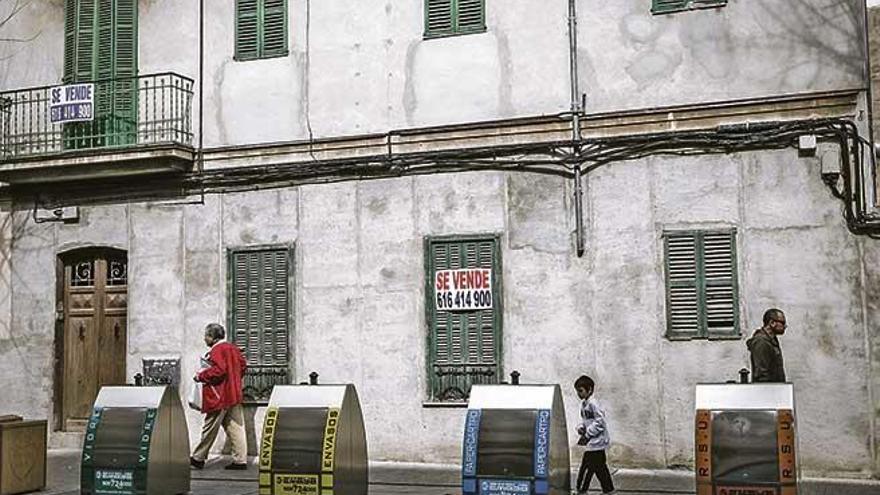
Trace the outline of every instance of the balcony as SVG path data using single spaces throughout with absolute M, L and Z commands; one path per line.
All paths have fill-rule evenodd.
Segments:
M 171 73 L 162 73 L 136 77 L 93 81 L 93 119 L 88 121 L 60 123 L 52 122 L 50 100 L 54 86 L 23 89 L 0 93 L 0 181 L 15 185 L 178 172 L 190 170 L 194 158 L 192 124 L 193 79 Z

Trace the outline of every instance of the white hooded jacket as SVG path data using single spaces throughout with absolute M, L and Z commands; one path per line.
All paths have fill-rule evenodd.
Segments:
M 581 424 L 585 432 L 584 436 L 588 439 L 586 450 L 591 451 L 606 450 L 610 444 L 610 435 L 606 421 L 605 411 L 594 397 L 590 397 L 582 401 L 580 413 L 581 419 Z

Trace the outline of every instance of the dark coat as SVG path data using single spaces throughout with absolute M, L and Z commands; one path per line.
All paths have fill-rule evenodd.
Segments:
M 781 383 L 786 381 L 782 354 L 779 342 L 775 334 L 762 328 L 755 331 L 752 337 L 747 340 L 746 344 L 751 354 L 752 382 L 777 382 Z

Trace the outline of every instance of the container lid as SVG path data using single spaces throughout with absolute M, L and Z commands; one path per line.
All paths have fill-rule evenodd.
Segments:
M 789 383 L 754 383 L 752 384 L 697 384 L 695 406 L 699 410 L 756 410 L 779 409 L 794 409 L 794 396 L 793 385 Z
M 552 409 L 554 402 L 554 393 L 558 393 L 559 385 L 473 385 L 471 391 L 470 399 L 468 405 L 469 409 Z

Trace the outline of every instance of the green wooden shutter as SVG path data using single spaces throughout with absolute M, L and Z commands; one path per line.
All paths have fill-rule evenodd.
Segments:
M 113 77 L 115 81 L 111 90 L 113 95 L 110 145 L 132 144 L 136 142 L 137 120 L 137 100 L 138 84 L 136 79 L 137 75 L 137 0 L 115 0 L 115 10 L 113 18 Z
M 709 336 L 738 334 L 738 314 L 735 247 L 735 236 L 733 231 L 703 232 L 702 240 L 705 287 L 704 301 L 705 307 L 706 331 Z
M 232 341 L 244 351 L 249 367 L 245 380 L 245 394 L 251 401 L 267 401 L 273 385 L 289 383 L 288 369 L 290 357 L 289 347 L 291 298 L 289 285 L 290 269 L 290 251 L 286 249 L 234 250 L 230 258 L 230 310 L 229 324 Z
M 235 30 L 236 50 L 235 58 L 238 60 L 245 60 L 254 59 L 259 56 L 259 0 L 237 0 L 236 5 L 236 26 Z
M 700 332 L 699 278 L 698 241 L 695 233 L 667 233 L 665 237 L 665 250 L 667 294 L 667 335 L 671 337 L 683 337 L 692 338 L 698 336 Z
M 429 376 L 432 400 L 447 401 L 467 400 L 471 385 L 479 383 L 498 383 L 501 372 L 500 363 L 500 333 L 501 327 L 500 268 L 497 239 L 493 238 L 476 239 L 428 240 L 426 244 L 426 260 L 428 280 L 426 286 L 426 304 L 430 322 Z M 433 280 L 436 271 L 463 268 L 490 268 L 493 275 L 492 285 L 493 309 L 456 312 L 435 309 Z
M 65 148 L 83 148 L 136 143 L 137 112 L 137 0 L 65 0 L 65 83 L 90 82 L 97 81 L 95 89 L 95 120 L 89 123 L 72 123 L 64 125 Z
M 236 60 L 248 60 L 288 55 L 287 4 L 287 0 L 237 0 L 236 7 Z
M 425 13 L 425 36 L 447 34 L 452 33 L 453 29 L 453 0 L 426 0 Z
M 262 27 L 262 38 L 261 57 L 283 56 L 288 54 L 287 23 L 287 17 L 286 0 L 263 0 L 262 19 L 261 23 Z
M 468 32 L 481 31 L 485 31 L 485 15 L 484 0 L 456 0 L 457 4 L 456 15 L 456 32 L 463 33 Z
M 668 232 L 664 235 L 667 295 L 667 336 L 674 339 L 738 337 L 739 333 L 738 302 L 735 248 L 735 230 L 723 231 Z
M 485 31 L 485 0 L 425 0 L 425 38 Z
M 64 58 L 64 73 L 63 80 L 65 84 L 73 82 L 76 76 L 76 58 L 77 24 L 79 4 L 78 0 L 65 0 L 65 35 Z
M 74 57 L 75 63 L 73 82 L 87 82 L 93 80 L 95 75 L 96 45 L 95 39 L 97 30 L 97 11 L 95 0 L 78 0 L 78 12 L 76 24 L 76 45 Z

